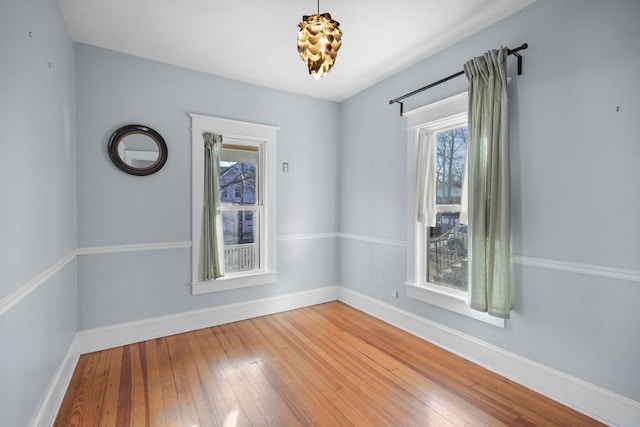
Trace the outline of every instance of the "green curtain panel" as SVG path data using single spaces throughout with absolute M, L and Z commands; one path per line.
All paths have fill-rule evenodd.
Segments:
M 507 82 L 506 71 L 507 47 L 499 50 L 492 50 L 467 62 L 463 67 L 469 82 L 469 96 L 468 121 L 469 133 L 468 156 L 468 191 L 470 239 L 470 278 L 469 307 L 500 317 L 508 317 L 511 309 L 510 276 L 510 217 Z
M 203 133 L 205 154 L 204 158 L 205 163 L 204 168 L 204 219 L 203 223 L 204 233 L 204 262 L 203 281 L 212 280 L 224 276 L 223 230 L 220 203 L 219 173 L 220 157 L 223 140 L 221 135 L 205 132 Z

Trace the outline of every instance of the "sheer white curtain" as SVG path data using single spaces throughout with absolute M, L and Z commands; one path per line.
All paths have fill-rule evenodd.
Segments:
M 204 219 L 203 223 L 204 235 L 204 258 L 203 281 L 212 280 L 224 276 L 224 262 L 223 231 L 220 204 L 219 171 L 220 161 L 220 155 L 223 141 L 223 137 L 213 133 L 203 132 L 205 156 L 204 154 Z
M 508 48 L 498 50 L 492 50 L 480 57 L 473 58 L 464 65 L 464 70 L 469 82 L 469 114 L 468 173 L 467 177 L 469 210 L 468 215 L 470 234 L 470 276 L 469 307 L 500 317 L 508 317 L 511 309 L 510 278 L 510 213 L 509 180 L 508 119 L 506 63 Z
M 416 194 L 416 219 L 418 223 L 424 224 L 428 227 L 434 227 L 436 224 L 436 182 L 435 178 L 436 160 L 436 132 L 425 129 L 420 129 L 419 133 L 417 153 L 417 171 Z

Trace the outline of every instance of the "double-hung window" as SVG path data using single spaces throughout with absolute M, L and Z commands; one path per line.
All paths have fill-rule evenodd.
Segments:
M 260 145 L 249 143 L 227 137 L 222 145 L 219 170 L 220 206 L 223 230 L 223 251 L 225 276 L 260 270 L 260 230 L 264 228 L 263 219 L 263 213 L 264 207 L 260 176 L 261 169 L 260 162 Z
M 466 223 L 466 190 L 464 186 L 468 136 L 467 121 L 468 94 L 464 93 L 407 113 L 408 134 L 407 177 L 408 194 L 407 217 L 408 230 L 407 259 L 407 296 L 498 326 L 504 326 L 504 321 L 468 307 L 468 260 L 474 255 L 469 252 L 469 235 Z M 418 212 L 423 190 L 431 195 L 425 198 L 423 219 Z M 425 172 L 419 171 L 421 162 L 430 162 Z M 420 176 L 425 177 L 423 185 L 429 189 L 420 188 Z M 428 150 L 431 154 L 423 154 L 420 150 Z
M 276 127 L 192 114 L 192 293 L 197 294 L 274 283 L 276 279 L 275 193 L 276 181 Z M 222 229 L 222 247 L 220 251 L 224 267 L 224 276 L 211 280 L 203 280 L 204 250 L 203 236 L 204 188 L 204 132 L 213 133 L 223 136 L 218 166 L 219 206 Z

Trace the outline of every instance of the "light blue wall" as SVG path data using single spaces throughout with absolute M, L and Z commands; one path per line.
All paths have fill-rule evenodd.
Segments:
M 191 241 L 191 133 L 188 112 L 278 126 L 277 235 L 282 236 L 320 235 L 338 230 L 338 162 L 339 106 L 335 103 L 261 87 L 164 64 L 83 44 L 75 46 L 78 117 L 78 247 Z M 272 285 L 197 296 L 190 296 L 190 249 L 182 249 L 79 256 L 79 326 L 85 329 L 286 293 L 337 285 L 337 242 L 335 237 L 297 240 L 279 240 L 278 245 L 278 282 Z M 140 123 L 152 127 L 164 137 L 168 147 L 168 160 L 162 171 L 147 177 L 137 177 L 125 174 L 111 165 L 106 150 L 108 138 L 115 129 L 128 123 Z M 284 160 L 290 164 L 290 173 L 281 173 L 281 164 Z
M 75 260 L 71 260 L 66 266 L 40 286 L 31 292 L 16 305 L 0 317 L 0 426 L 28 426 L 38 410 L 48 389 L 55 379 L 55 375 L 61 366 L 77 331 L 77 268 Z
M 278 240 L 278 282 L 272 285 L 198 296 L 189 295 L 190 249 L 181 249 L 78 256 L 0 317 L 0 425 L 27 426 L 78 330 L 339 284 L 640 401 L 640 320 L 636 307 L 640 297 L 639 283 L 516 265 L 514 272 L 515 309 L 504 331 L 404 297 L 392 299 L 389 291 L 403 288 L 407 250 L 396 241 L 406 241 L 406 123 L 386 101 L 458 70 L 465 60 L 492 47 L 528 42 L 524 75 L 516 77 L 511 63 L 511 112 L 514 255 L 640 270 L 640 225 L 637 221 L 640 146 L 633 121 L 640 116 L 638 68 L 640 2 L 632 1 L 545 0 L 339 104 L 255 86 L 80 44 L 73 48 L 56 2 L 48 0 L 26 2 L 11 0 L 0 2 L 0 233 L 1 299 L 78 247 L 190 241 L 190 112 L 278 126 L 278 163 L 289 162 L 292 172 L 278 175 L 278 235 L 299 238 Z M 126 175 L 111 165 L 106 152 L 107 137 L 118 127 L 130 123 L 147 124 L 162 133 L 169 147 L 169 161 L 159 173 L 143 178 Z M 467 90 L 463 77 L 408 100 L 406 110 Z M 329 237 L 337 232 L 381 239 L 377 242 Z
M 460 70 L 464 61 L 491 48 L 529 43 L 529 49 L 524 52 L 524 74 L 516 77 L 514 57 L 509 59 L 510 75 L 514 77 L 510 87 L 513 238 L 513 254 L 553 260 L 640 270 L 640 194 L 636 188 L 640 180 L 640 147 L 636 122 L 640 116 L 640 82 L 636 75 L 640 65 L 640 1 L 541 0 L 534 5 L 355 96 L 341 104 L 341 185 L 340 206 L 341 232 L 406 242 L 406 119 L 398 116 L 398 105 L 390 106 L 387 101 Z M 341 239 L 341 284 L 390 304 L 640 401 L 640 312 L 637 307 L 640 296 L 640 283 L 520 265 L 514 265 L 514 311 L 504 330 L 484 324 L 402 296 L 397 300 L 390 297 L 392 288 L 402 290 L 406 274 L 406 249 L 397 245 Z M 465 91 L 467 78 L 462 77 L 407 100 L 405 111 Z
M 0 4 L 0 281 L 0 302 L 13 300 L 7 296 L 76 249 L 75 99 L 74 84 L 74 63 L 72 42 L 56 2 L 51 0 L 3 0 Z M 0 426 L 26 426 L 35 414 L 77 331 L 77 281 L 76 264 L 73 260 L 38 287 L 0 315 Z

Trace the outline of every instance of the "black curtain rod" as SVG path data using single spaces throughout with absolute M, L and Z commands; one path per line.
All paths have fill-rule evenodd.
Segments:
M 389 104 L 398 103 L 400 104 L 400 115 L 403 116 L 403 103 L 399 101 L 412 96 L 443 83 L 455 78 L 464 74 L 464 70 L 463 70 L 435 82 L 416 90 L 389 101 Z M 517 52 L 524 50 L 528 48 L 528 43 L 523 43 L 522 45 L 516 48 L 508 50 L 508 55 L 513 55 L 518 58 L 517 69 L 517 74 L 520 75 L 522 74 L 522 56 Z

